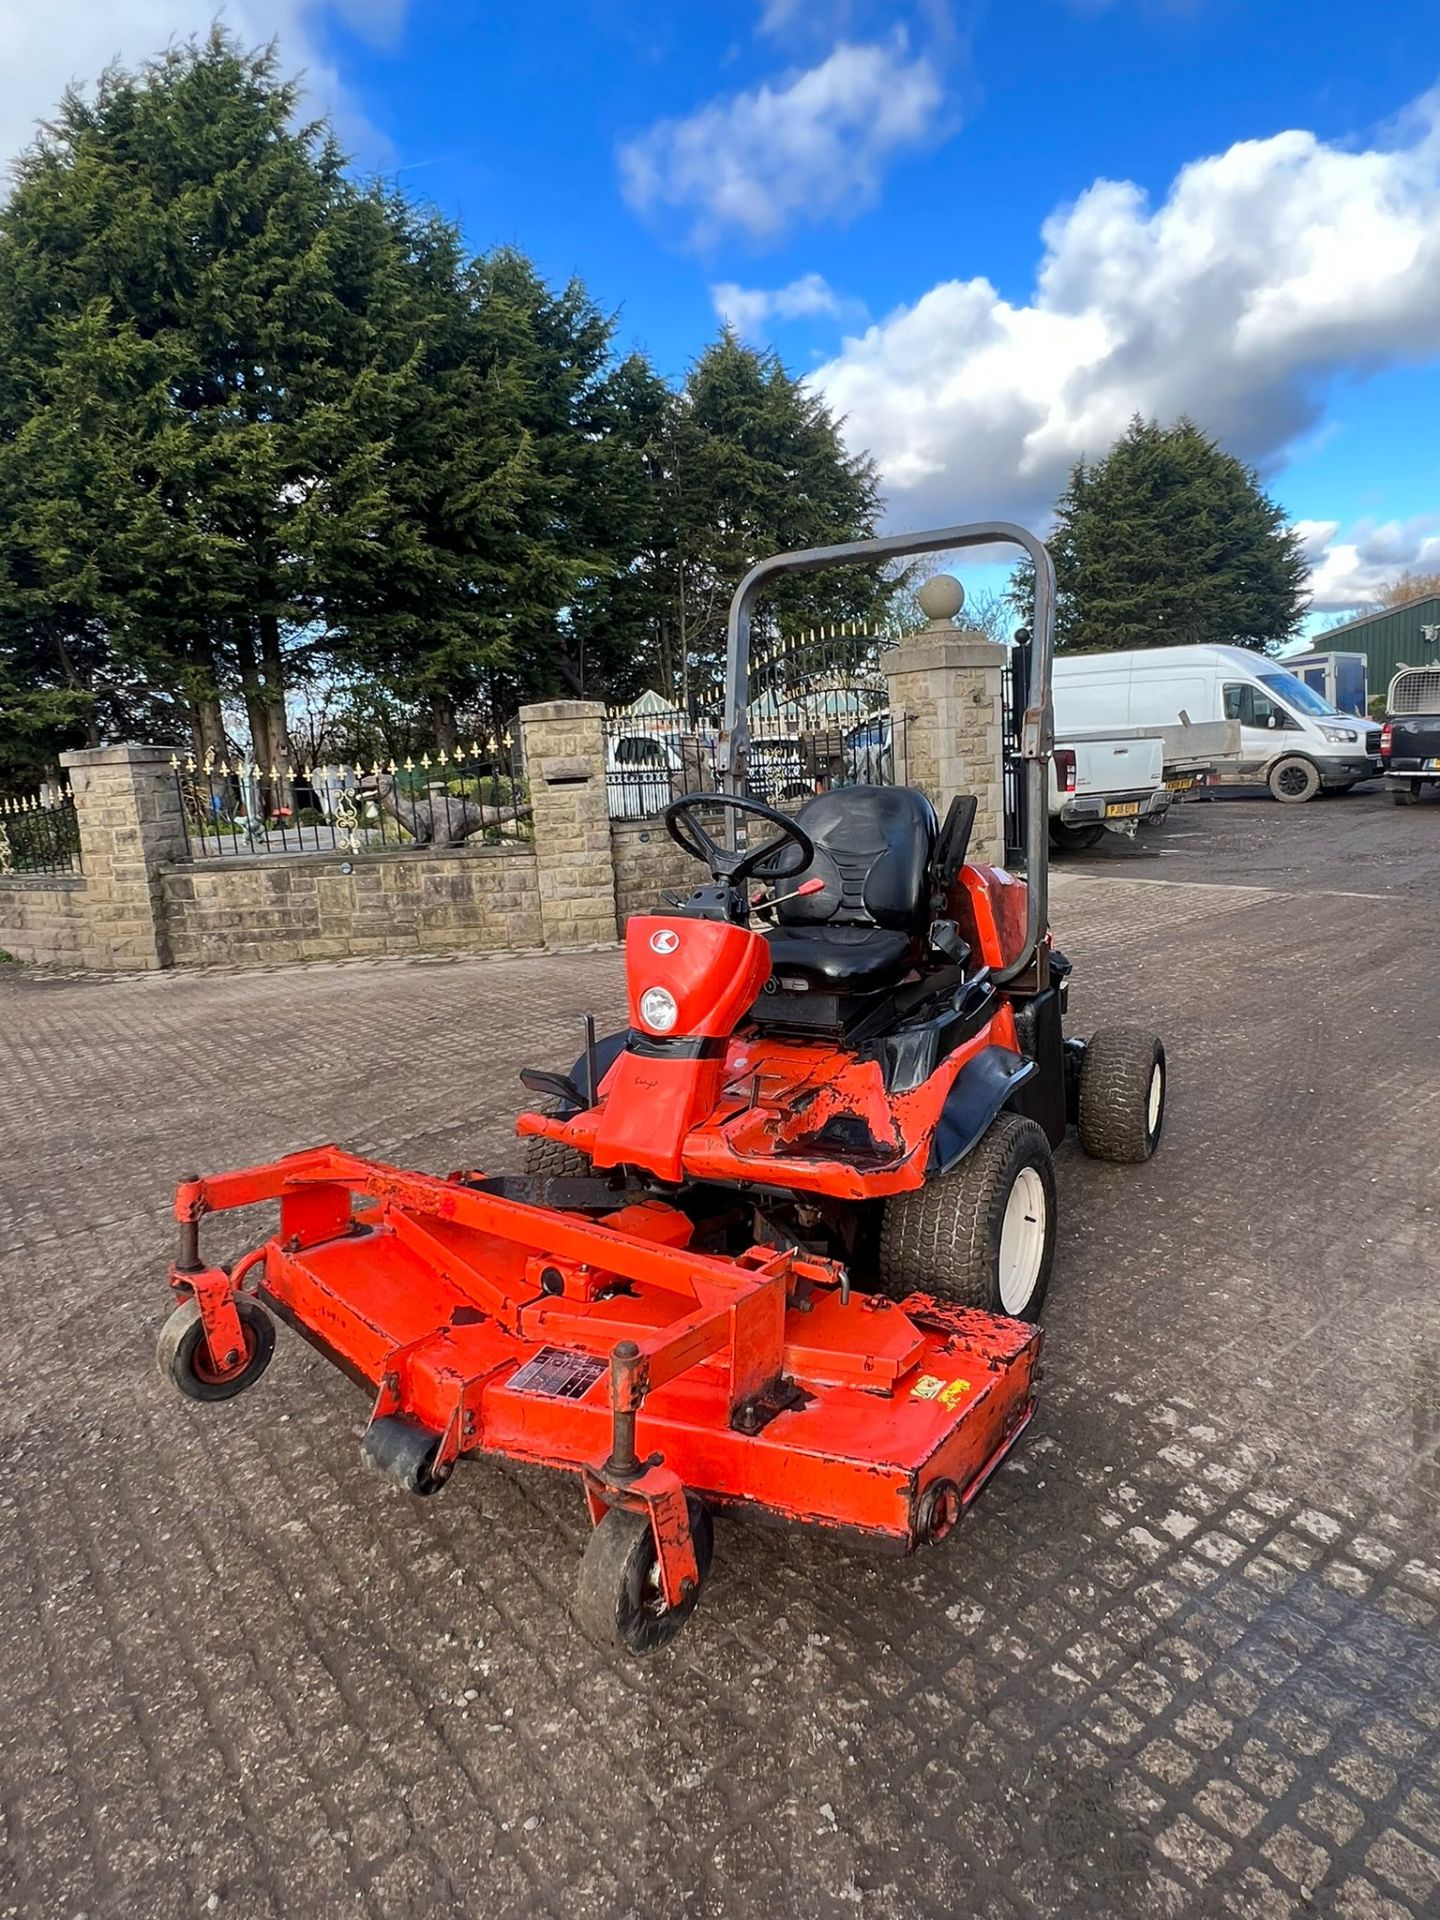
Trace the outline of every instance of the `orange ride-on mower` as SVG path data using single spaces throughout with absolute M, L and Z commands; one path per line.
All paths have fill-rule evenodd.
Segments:
M 326 1146 L 241 1172 L 184 1179 L 176 1197 L 181 1253 L 169 1276 L 177 1303 L 158 1344 L 161 1370 L 192 1399 L 222 1400 L 250 1386 L 270 1360 L 277 1314 L 374 1396 L 363 1452 L 375 1468 L 414 1494 L 436 1493 L 462 1456 L 488 1452 L 577 1472 L 595 1526 L 579 1572 L 577 1617 L 595 1637 L 641 1654 L 668 1642 L 694 1609 L 711 1564 L 713 1510 L 771 1515 L 905 1553 L 948 1536 L 1031 1418 L 1056 1222 L 1051 1150 L 1074 1119 L 1086 1150 L 1117 1161 L 1148 1158 L 1164 1121 L 1164 1049 L 1131 1027 L 1103 1030 L 1086 1045 L 1061 1035 L 1068 966 L 1052 945 L 1045 916 L 1052 576 L 1046 549 L 1020 528 L 997 522 L 777 556 L 752 569 L 731 603 L 724 794 L 689 794 L 667 810 L 668 831 L 709 870 L 686 902 L 627 925 L 628 1029 L 587 1047 L 571 1074 L 523 1073 L 551 1110 L 520 1116 L 529 1161 L 524 1176 L 406 1173 Z M 1026 880 L 966 859 L 976 802 L 957 798 L 941 827 L 925 797 L 905 787 L 851 787 L 815 796 L 790 818 L 744 795 L 750 607 L 766 582 L 792 571 L 1005 541 L 1023 547 L 1035 566 L 1034 698 L 1020 741 L 1030 796 Z M 279 1202 L 279 1231 L 229 1269 L 201 1262 L 201 1218 L 260 1201 Z

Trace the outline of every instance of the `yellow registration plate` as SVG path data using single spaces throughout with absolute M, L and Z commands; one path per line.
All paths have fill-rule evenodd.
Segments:
M 1140 802 L 1129 802 L 1127 803 L 1109 803 L 1105 809 L 1105 818 L 1111 818 L 1126 817 L 1138 815 L 1140 808 Z
M 1165 784 L 1168 790 L 1174 792 L 1187 792 L 1194 786 L 1193 776 L 1168 779 Z
M 1425 763 L 1427 770 L 1440 770 L 1440 757 L 1429 757 Z

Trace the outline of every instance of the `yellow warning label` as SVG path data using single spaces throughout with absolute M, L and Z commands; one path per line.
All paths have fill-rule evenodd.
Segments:
M 945 1386 L 939 1397 L 943 1405 L 948 1409 L 952 1409 L 970 1390 L 970 1381 L 958 1377 Z

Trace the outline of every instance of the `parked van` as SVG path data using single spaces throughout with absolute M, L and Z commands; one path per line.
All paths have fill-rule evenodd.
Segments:
M 1053 689 L 1056 737 L 1089 729 L 1163 726 L 1218 721 L 1239 722 L 1239 748 L 1220 762 L 1220 774 L 1265 781 L 1275 798 L 1292 804 L 1312 799 L 1323 789 L 1342 792 L 1379 773 L 1380 728 L 1362 717 L 1344 714 L 1273 659 L 1240 647 L 1224 645 L 1181 645 L 1112 653 L 1055 657 Z

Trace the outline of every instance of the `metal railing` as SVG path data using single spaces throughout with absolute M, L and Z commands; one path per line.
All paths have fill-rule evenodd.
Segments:
M 520 844 L 533 838 L 528 784 L 520 771 L 516 740 L 508 729 L 502 737 L 396 761 L 264 768 L 241 756 L 171 756 L 191 858 L 198 859 L 254 854 L 371 853 L 423 846 L 445 851 L 472 844 Z
M 68 789 L 54 788 L 41 795 L 16 796 L 0 799 L 0 876 L 36 874 L 79 874 L 81 870 L 80 840 L 74 800 Z
M 788 640 L 755 657 L 751 665 L 745 792 L 783 812 L 833 787 L 861 784 L 891 785 L 905 778 L 904 717 L 891 712 L 879 654 L 891 636 L 866 633 L 848 623 Z M 616 819 L 651 819 L 684 792 L 720 790 L 723 772 L 719 690 L 714 705 L 691 715 L 646 694 L 630 707 L 609 710 L 605 723 L 606 778 L 610 816 Z

